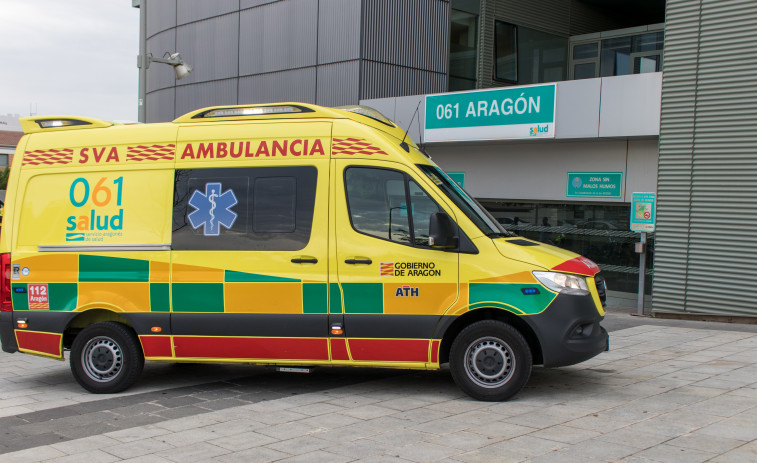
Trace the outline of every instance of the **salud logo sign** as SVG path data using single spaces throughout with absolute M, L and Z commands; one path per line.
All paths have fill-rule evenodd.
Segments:
M 431 95 L 426 96 L 424 141 L 429 142 L 539 138 L 554 138 L 556 84 L 505 88 Z

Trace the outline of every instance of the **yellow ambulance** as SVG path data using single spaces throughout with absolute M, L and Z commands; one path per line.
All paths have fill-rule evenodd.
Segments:
M 28 353 L 63 360 L 68 349 L 73 375 L 83 388 L 98 394 L 122 391 L 137 381 L 145 360 L 176 362 L 231 362 L 296 367 L 340 365 L 434 370 L 447 363 L 459 388 L 479 400 L 505 400 L 519 391 L 528 381 L 533 364 L 550 367 L 579 363 L 607 349 L 608 334 L 599 324 L 604 315 L 605 286 L 596 264 L 573 253 L 510 234 L 409 140 L 405 132 L 373 109 L 357 106 L 337 109 L 297 103 L 204 108 L 165 123 L 122 125 L 86 117 L 56 116 L 22 118 L 25 135 L 18 144 L 8 186 L 4 225 L 0 240 L 0 334 L 3 351 Z

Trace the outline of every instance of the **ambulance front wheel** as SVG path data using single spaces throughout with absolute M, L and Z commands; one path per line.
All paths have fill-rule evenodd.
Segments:
M 517 393 L 524 387 L 530 376 L 532 367 L 532 357 L 530 349 L 524 337 L 512 326 L 496 320 L 484 320 L 472 324 L 461 331 L 452 344 L 450 355 L 450 371 L 457 386 L 470 396 L 478 400 L 489 401 L 505 401 Z
M 144 357 L 138 339 L 132 330 L 123 324 L 115 322 L 103 322 L 91 325 L 83 329 L 76 337 L 72 345 L 70 357 L 70 365 L 75 379 L 83 388 L 93 393 L 114 393 L 122 391 L 134 384 L 141 373 L 144 363 Z

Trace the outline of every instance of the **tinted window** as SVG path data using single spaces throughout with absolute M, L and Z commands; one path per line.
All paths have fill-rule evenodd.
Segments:
M 400 172 L 385 169 L 367 168 L 348 168 L 345 174 L 348 207 L 353 228 L 359 232 L 379 238 L 410 245 L 427 246 L 430 215 L 441 210 L 435 202 L 423 191 L 419 185 Z
M 416 245 L 423 246 L 428 246 L 430 217 L 433 213 L 442 211 L 437 205 L 421 188 L 416 182 L 410 180 L 408 184 L 411 206 L 414 235 L 414 241 Z
M 257 168 L 187 169 L 176 170 L 175 177 L 172 248 L 179 250 L 300 250 L 306 246 L 310 237 L 314 207 L 317 173 L 316 167 L 261 167 Z
M 346 170 L 345 178 L 350 216 L 353 227 L 359 232 L 380 238 L 395 241 L 410 243 L 410 234 L 404 185 L 404 176 L 399 172 L 381 169 L 361 168 L 351 168 Z
M 296 177 L 267 177 L 255 179 L 253 198 L 254 203 L 253 228 L 254 233 L 291 233 L 295 231 L 296 207 Z

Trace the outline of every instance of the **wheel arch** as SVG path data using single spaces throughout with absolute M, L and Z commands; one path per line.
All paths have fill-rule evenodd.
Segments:
M 106 309 L 97 308 L 84 311 L 78 314 L 69 321 L 63 333 L 63 344 L 64 348 L 71 348 L 74 340 L 78 333 L 86 327 L 96 323 L 112 321 L 123 324 L 134 332 L 134 327 L 122 314 Z
M 452 344 L 456 336 L 469 325 L 482 320 L 497 320 L 508 324 L 520 332 L 520 333 L 526 340 L 529 346 L 533 360 L 533 364 L 543 364 L 543 358 L 541 345 L 536 334 L 530 326 L 519 316 L 513 313 L 499 308 L 490 307 L 488 308 L 481 308 L 470 311 L 458 317 L 444 332 L 440 346 L 439 355 L 439 364 L 448 363 Z

